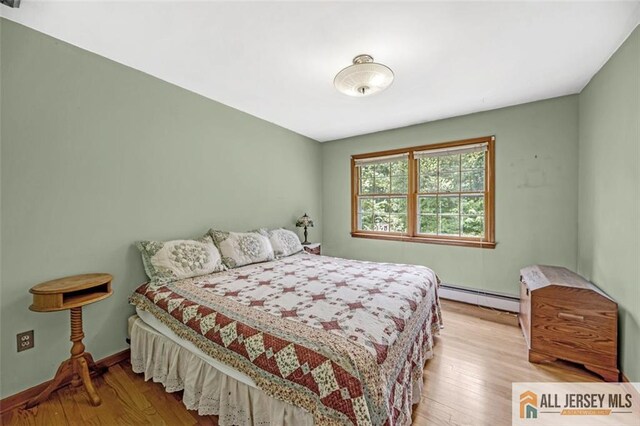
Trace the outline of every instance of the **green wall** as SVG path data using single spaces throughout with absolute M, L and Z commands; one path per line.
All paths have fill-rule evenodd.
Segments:
M 640 27 L 637 27 L 629 38 L 596 75 L 579 96 L 579 226 L 578 271 L 602 288 L 619 303 L 622 369 L 631 381 L 640 381 L 640 188 L 639 166 L 640 162 Z
M 51 378 L 70 349 L 68 312 L 44 314 L 29 312 L 29 288 L 38 282 L 71 274 L 99 271 L 110 272 L 115 276 L 113 297 L 84 309 L 86 346 L 98 359 L 126 348 L 126 319 L 133 311 L 126 298 L 145 278 L 140 257 L 132 242 L 141 239 L 165 239 L 200 236 L 213 226 L 234 231 L 263 226 L 293 226 L 296 216 L 308 211 L 321 226 L 321 192 L 320 143 L 6 20 L 1 20 L 1 235 L 1 396 L 10 395 Z M 36 348 L 17 354 L 15 334 L 34 328 Z M 317 227 L 311 230 L 311 240 L 318 240 L 322 230 Z
M 323 163 L 323 216 L 325 223 L 323 238 L 323 251 L 332 255 L 362 259 L 419 264 L 433 268 L 445 283 L 511 294 L 518 294 L 519 271 L 523 266 L 539 263 L 576 268 L 578 168 L 578 99 L 575 95 L 443 120 L 325 143 L 322 147 Z M 486 249 L 351 238 L 350 233 L 350 156 L 354 154 L 477 137 L 496 135 L 496 249 Z

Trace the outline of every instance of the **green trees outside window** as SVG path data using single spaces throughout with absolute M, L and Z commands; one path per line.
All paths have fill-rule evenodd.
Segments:
M 418 197 L 418 234 L 465 236 L 484 237 L 484 221 L 485 209 L 484 205 L 485 159 L 485 151 L 458 154 L 422 157 L 418 161 L 419 186 Z
M 489 136 L 477 138 L 352 156 L 352 212 L 351 235 L 356 237 L 444 244 L 490 248 L 495 248 L 494 194 L 495 176 L 495 137 Z
M 406 159 L 360 166 L 360 193 L 358 209 L 358 217 L 359 229 L 367 231 L 396 232 L 406 233 L 408 228 L 407 223 L 408 167 L 408 163 Z

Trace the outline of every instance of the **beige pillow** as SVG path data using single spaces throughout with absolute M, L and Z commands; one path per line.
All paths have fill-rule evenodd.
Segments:
M 181 279 L 204 275 L 225 270 L 220 253 L 215 245 L 211 236 L 207 234 L 199 240 L 146 241 L 140 241 L 135 244 L 141 252 L 145 271 L 152 284 L 162 284 Z
M 280 229 L 268 230 L 266 233 L 273 248 L 275 257 L 277 258 L 286 257 L 302 251 L 303 248 L 299 238 L 295 232 L 282 228 Z
M 209 232 L 213 239 L 221 254 L 223 263 L 229 268 L 235 268 L 249 264 L 274 260 L 275 256 L 270 242 L 268 238 L 258 232 L 247 232 L 243 233 L 220 231 L 211 229 Z

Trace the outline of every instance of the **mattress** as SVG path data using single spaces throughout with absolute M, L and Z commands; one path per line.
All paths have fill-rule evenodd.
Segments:
M 182 345 L 189 343 L 231 374 L 241 373 L 251 380 L 252 384 L 272 397 L 304 409 L 313 414 L 316 424 L 410 424 L 412 404 L 418 401 L 422 388 L 422 370 L 425 362 L 432 357 L 433 336 L 441 326 L 440 306 L 437 294 L 438 278 L 428 267 L 357 261 L 302 253 L 271 262 L 260 263 L 209 275 L 177 281 L 163 285 L 141 285 L 129 299 L 150 322 L 156 320 L 154 328 L 172 332 Z
M 136 312 L 138 316 L 142 321 L 153 329 L 171 340 L 182 347 L 195 354 L 212 367 L 242 383 L 255 388 L 257 387 L 255 383 L 250 377 L 211 357 L 206 354 L 191 342 L 180 337 L 150 313 L 136 306 Z

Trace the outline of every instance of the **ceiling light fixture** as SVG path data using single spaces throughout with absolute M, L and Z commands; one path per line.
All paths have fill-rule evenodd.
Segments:
M 356 56 L 353 60 L 353 64 L 341 70 L 336 76 L 334 80 L 335 87 L 341 92 L 347 95 L 357 97 L 368 96 L 382 91 L 391 85 L 394 78 L 394 73 L 390 68 L 382 64 L 373 62 L 373 57 L 369 55 L 364 54 Z

